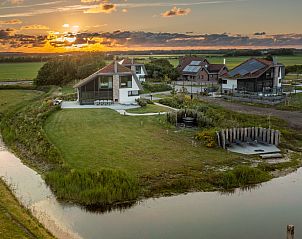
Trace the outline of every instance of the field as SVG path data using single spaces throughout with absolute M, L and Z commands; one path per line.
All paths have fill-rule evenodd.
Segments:
M 29 238 L 27 239 L 36 238 L 44 238 L 42 239 L 54 238 L 43 228 L 41 224 L 28 213 L 27 210 L 22 207 L 11 193 L 2 180 L 0 180 L 0 196 L 1 194 L 0 201 L 0 238 Z
M 7 110 L 21 102 L 26 101 L 33 98 L 33 97 L 38 95 L 39 94 L 37 91 L 19 90 L 0 90 L 0 113 L 2 113 Z
M 32 63 L 1 63 L 0 66 L 0 81 L 5 81 L 24 80 L 32 80 L 36 77 L 39 70 L 43 65 L 45 63 L 39 62 L 36 62 Z
M 221 55 L 200 55 L 201 57 L 205 57 L 211 62 L 209 63 L 223 64 L 224 59 L 226 59 L 226 64 L 229 69 L 231 69 L 238 65 L 244 61 L 250 58 L 249 56 L 243 57 L 224 57 Z M 282 63 L 287 66 L 288 65 L 301 65 L 302 63 L 302 55 L 297 55 L 293 56 L 277 56 L 277 58 L 278 62 Z M 153 58 L 164 58 L 169 59 L 170 62 L 175 66 L 177 66 L 179 62 L 178 57 L 179 59 L 180 55 L 161 55 L 163 56 L 158 55 L 154 55 Z M 148 62 L 150 57 L 151 56 L 147 56 L 143 55 L 141 56 L 133 56 L 137 59 L 141 59 L 142 62 Z

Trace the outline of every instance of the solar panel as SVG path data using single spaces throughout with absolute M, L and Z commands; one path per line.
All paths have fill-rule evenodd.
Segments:
M 243 76 L 249 73 L 253 73 L 259 70 L 264 68 L 265 66 L 264 64 L 254 59 L 249 61 L 234 69 L 233 71 L 229 72 L 229 75 L 232 77 L 239 74 L 239 75 Z
M 190 65 L 197 66 L 201 64 L 201 61 L 192 61 L 190 64 Z
M 183 71 L 185 72 L 196 73 L 201 69 L 201 66 L 189 65 L 185 67 Z

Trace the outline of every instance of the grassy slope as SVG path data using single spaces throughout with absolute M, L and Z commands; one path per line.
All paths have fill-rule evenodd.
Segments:
M 12 107 L 16 105 L 21 102 L 28 100 L 35 96 L 39 94 L 37 91 L 21 90 L 0 90 L 0 113 L 10 109 Z
M 45 63 L 38 62 L 34 62 L 32 63 L 1 63 L 0 66 L 0 81 L 19 80 L 32 80 L 36 77 L 39 70 L 43 65 Z
M 163 126 L 164 116 L 148 117 L 124 117 L 113 111 L 109 110 L 90 110 L 63 110 L 51 115 L 46 122 L 45 129 L 51 141 L 60 149 L 67 164 L 74 168 L 78 169 L 87 168 L 95 170 L 103 168 L 115 168 L 122 169 L 135 174 L 141 177 L 149 177 L 155 179 L 162 176 L 162 182 L 156 182 L 164 184 L 171 179 L 185 176 L 187 181 L 191 176 L 198 179 L 202 178 L 201 172 L 205 169 L 205 165 L 216 165 L 234 163 L 239 157 L 222 150 L 214 149 L 209 149 L 203 146 L 193 147 L 190 137 L 194 134 L 187 131 L 186 135 L 169 130 Z
M 23 208 L 22 208 L 18 202 L 13 196 L 2 180 L 0 180 L 0 238 L 33 238 L 32 235 L 38 238 L 52 238 L 44 228 Z M 2 113 L 10 108 L 15 106 L 19 103 L 23 101 L 28 100 L 37 95 L 38 93 L 33 91 L 11 90 L 0 90 L 0 113 Z
M 11 193 L 2 180 L 0 180 L 0 196 L 1 194 L 0 201 L 0 238 L 43 238 L 45 239 L 50 238 L 54 238 L 43 228 L 41 224 L 28 213 L 25 209 L 20 206 L 18 202 Z

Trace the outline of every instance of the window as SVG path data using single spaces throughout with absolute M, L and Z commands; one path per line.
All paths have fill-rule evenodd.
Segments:
M 130 76 L 120 76 L 120 88 L 132 88 L 132 75 L 128 75 Z
M 139 95 L 139 91 L 128 91 L 128 96 L 138 96 Z
M 111 76 L 100 76 L 99 79 L 99 89 L 112 89 L 113 87 L 113 77 Z
M 135 67 L 136 71 L 136 74 L 141 74 L 141 66 L 137 66 Z
M 227 84 L 227 80 L 222 80 L 223 85 L 224 84 Z

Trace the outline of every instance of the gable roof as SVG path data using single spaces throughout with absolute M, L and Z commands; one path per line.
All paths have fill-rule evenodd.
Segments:
M 275 65 L 277 65 L 272 61 L 271 61 L 264 59 L 254 58 L 250 58 L 236 67 L 232 70 L 224 75 L 225 77 L 229 78 L 238 79 L 236 78 L 245 79 L 252 78 L 256 78 L 260 76 L 269 69 Z M 276 64 L 279 65 L 283 65 L 281 64 Z
M 110 64 L 104 67 L 86 78 L 80 81 L 72 87 L 74 88 L 78 88 L 84 85 L 89 82 L 95 78 L 95 76 L 102 75 L 130 75 L 134 76 L 134 78 L 140 89 L 142 87 L 139 81 L 134 73 L 128 68 L 119 64 L 119 63 L 115 61 Z
M 224 67 L 227 67 L 223 64 L 209 64 L 207 68 L 208 72 L 211 73 L 218 73 L 222 70 L 223 70 Z
M 208 61 L 205 58 L 193 56 L 186 56 L 181 58 L 180 57 L 179 64 L 177 67 L 177 70 L 178 68 L 179 72 L 182 72 L 185 68 L 185 67 L 191 64 L 196 65 L 198 61 L 199 62 L 198 65 L 206 64 L 204 63 Z

